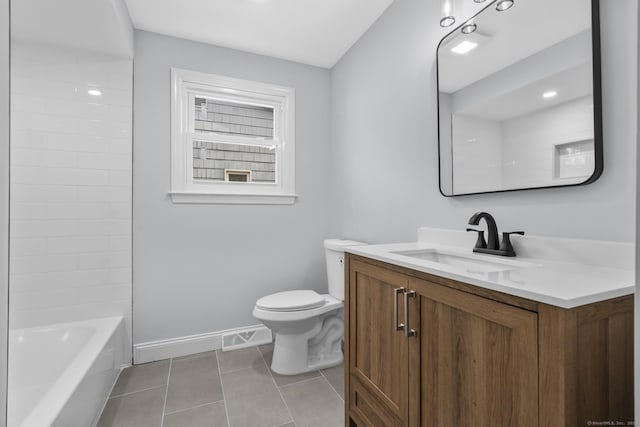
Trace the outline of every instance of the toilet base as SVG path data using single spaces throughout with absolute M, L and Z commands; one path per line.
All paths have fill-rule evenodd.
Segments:
M 275 345 L 274 348 L 274 358 L 271 365 L 271 370 L 276 373 L 282 375 L 295 375 L 322 369 L 330 368 L 342 364 L 344 359 L 342 352 L 327 355 L 321 359 L 309 360 L 307 364 L 302 365 L 293 363 L 288 359 L 276 359 Z
M 336 314 L 327 316 L 319 322 L 308 332 L 301 334 L 283 334 L 275 332 L 275 341 L 271 369 L 275 372 L 282 375 L 294 375 L 340 365 L 344 359 L 341 347 L 343 335 L 343 320 L 341 316 Z
M 313 370 L 317 370 L 329 368 L 342 364 L 344 359 L 342 352 L 330 355 L 320 360 L 315 361 L 315 363 L 310 363 L 309 367 Z

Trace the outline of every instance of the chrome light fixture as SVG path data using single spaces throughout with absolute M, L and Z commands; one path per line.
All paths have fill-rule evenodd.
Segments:
M 444 16 L 440 21 L 440 26 L 443 27 L 448 27 L 454 24 L 455 22 L 455 18 L 452 16 Z
M 514 0 L 499 0 L 496 5 L 496 10 L 500 11 L 504 11 L 512 7 L 514 3 Z
M 456 21 L 454 10 L 455 4 L 457 0 L 441 0 L 442 7 L 442 11 L 440 23 L 440 27 L 451 27 Z M 496 11 L 504 11 L 510 8 L 514 5 L 515 0 L 496 0 Z M 462 26 L 461 30 L 463 34 L 468 34 L 472 33 L 478 29 L 476 25 L 469 21 Z M 472 0 L 476 3 L 482 3 L 487 0 Z
M 440 21 L 440 27 L 449 27 L 455 23 L 454 8 L 455 0 L 443 0 L 442 7 L 442 17 Z

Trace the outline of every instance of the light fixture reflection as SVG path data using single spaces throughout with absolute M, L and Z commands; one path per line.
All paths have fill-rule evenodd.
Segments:
M 468 22 L 462 26 L 461 31 L 464 34 L 470 34 L 476 31 L 477 27 L 476 23 Z
M 548 91 L 542 94 L 543 98 L 547 99 L 555 97 L 557 95 L 557 91 L 556 91 L 550 90 L 552 91 Z
M 102 95 L 102 92 L 96 89 L 90 89 L 89 91 L 88 89 L 88 94 L 94 96 L 98 96 Z
M 475 3 L 481 3 L 487 0 L 474 0 Z
M 504 11 L 512 7 L 514 3 L 514 0 L 499 0 L 496 5 L 496 10 L 500 11 Z

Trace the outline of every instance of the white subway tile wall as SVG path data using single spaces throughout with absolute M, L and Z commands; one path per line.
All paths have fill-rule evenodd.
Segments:
M 15 42 L 12 46 L 11 193 L 10 325 L 12 329 L 115 315 L 124 315 L 130 328 L 131 306 L 132 118 L 132 61 Z M 89 95 L 91 88 L 100 91 L 100 95 Z
M 506 189 L 575 184 L 584 181 L 593 171 L 593 166 L 578 177 L 560 178 L 554 169 L 557 159 L 556 147 L 570 143 L 589 141 L 588 145 L 593 147 L 593 98 L 588 96 L 521 116 L 500 121 L 482 119 L 461 115 L 454 115 L 453 169 L 455 173 L 453 187 L 456 194 L 491 191 L 502 188 Z

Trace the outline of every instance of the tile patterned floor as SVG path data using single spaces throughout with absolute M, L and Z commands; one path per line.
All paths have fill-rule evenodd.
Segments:
M 122 371 L 98 423 L 98 427 L 328 427 L 342 427 L 344 423 L 344 386 L 342 366 L 295 376 L 283 376 L 270 371 L 273 346 L 269 344 L 261 346 L 228 352 L 215 351 L 130 367 Z

